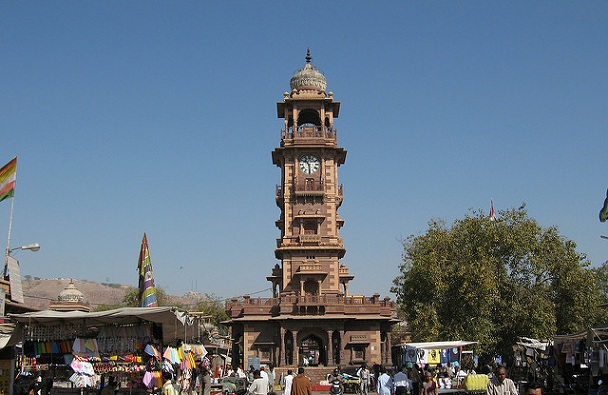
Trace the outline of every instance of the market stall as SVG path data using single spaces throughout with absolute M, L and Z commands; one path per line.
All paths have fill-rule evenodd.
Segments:
M 200 327 L 195 324 L 196 320 L 186 312 L 170 307 L 154 307 L 150 308 L 125 308 L 96 312 L 72 311 L 68 312 L 44 311 L 9 315 L 16 324 L 15 332 L 21 335 L 22 345 L 18 359 L 17 370 L 23 374 L 30 373 L 54 380 L 54 393 L 86 392 L 96 390 L 98 386 L 103 386 L 105 379 L 111 376 L 119 383 L 118 392 L 129 393 L 145 393 L 149 389 L 160 385 L 161 370 L 168 369 L 175 371 L 176 375 L 193 370 L 207 352 L 204 346 L 197 341 L 201 338 Z

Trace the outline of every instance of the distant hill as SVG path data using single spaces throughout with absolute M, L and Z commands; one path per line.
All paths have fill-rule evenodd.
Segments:
M 24 279 L 22 283 L 25 305 L 40 310 L 45 310 L 49 308 L 50 303 L 57 300 L 58 296 L 70 282 L 70 279 Z M 84 294 L 86 300 L 90 305 L 92 310 L 101 305 L 116 305 L 120 304 L 126 293 L 133 287 L 129 285 L 98 283 L 89 281 L 73 280 L 75 287 Z M 196 305 L 199 301 L 203 299 L 202 295 L 194 292 L 189 292 L 182 296 L 167 295 L 167 305 L 179 305 L 187 308 Z

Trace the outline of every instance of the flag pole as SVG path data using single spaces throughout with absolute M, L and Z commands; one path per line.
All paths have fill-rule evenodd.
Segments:
M 3 271 L 3 279 L 6 275 L 6 271 L 8 263 L 8 259 L 10 252 L 10 244 L 12 228 L 13 211 L 14 205 L 14 197 L 15 196 L 11 197 L 11 207 L 9 217 L 9 223 L 7 241 L 7 246 L 5 252 L 5 263 Z

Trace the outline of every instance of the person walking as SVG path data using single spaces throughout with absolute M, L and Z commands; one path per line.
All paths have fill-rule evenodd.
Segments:
M 491 380 L 488 382 L 487 389 L 487 395 L 518 395 L 517 389 L 514 383 L 510 378 L 506 378 L 506 369 L 500 365 L 495 371 L 495 373 Z
M 294 380 L 293 371 L 290 369 L 287 370 L 287 375 L 283 377 L 283 383 L 282 383 L 284 388 L 283 391 L 283 395 L 291 395 L 292 386 L 293 378 Z
M 436 382 L 434 380 L 431 372 L 427 371 L 426 373 L 425 371 L 424 381 L 422 384 L 421 391 L 421 395 L 438 395 L 438 391 Z
M 299 367 L 297 372 L 299 373 L 297 375 L 292 381 L 291 395 L 312 395 L 312 383 L 310 379 L 304 374 L 304 367 Z
M 412 382 L 406 373 L 406 368 L 403 366 L 402 370 L 395 374 L 393 378 L 394 384 L 394 395 L 404 395 L 412 393 Z
M 383 366 L 380 366 L 379 373 L 380 373 L 377 382 L 376 388 L 378 395 L 392 395 L 393 385 L 392 377 L 388 374 Z
M 207 357 L 203 357 L 198 367 L 200 376 L 200 380 L 199 395 L 210 395 L 211 391 L 211 381 L 210 368 L 211 366 L 210 361 Z
M 269 392 L 274 392 L 275 387 L 276 373 L 274 369 L 274 365 L 272 363 L 268 365 L 268 372 Z
M 114 376 L 110 376 L 109 375 L 107 384 L 105 385 L 101 391 L 101 395 L 114 395 L 116 391 L 116 385 L 115 378 Z
M 253 373 L 254 378 L 248 389 L 248 393 L 255 395 L 268 395 L 268 383 L 267 379 L 263 378 L 260 373 L 260 370 L 255 369 Z
M 412 367 L 409 372 L 409 377 L 412 382 L 412 394 L 415 395 L 419 395 L 421 391 L 420 389 L 421 387 L 421 372 L 420 374 L 419 367 L 415 364 L 413 364 Z
M 164 381 L 162 388 L 162 395 L 178 395 L 178 391 L 174 381 L 173 379 L 173 375 L 172 373 L 167 371 L 163 371 L 162 376 L 162 377 Z
M 360 368 L 357 372 L 357 376 L 359 377 L 360 383 L 360 387 L 359 389 L 360 395 L 368 395 L 369 391 L 370 383 L 370 372 L 367 367 L 366 363 L 363 363 Z

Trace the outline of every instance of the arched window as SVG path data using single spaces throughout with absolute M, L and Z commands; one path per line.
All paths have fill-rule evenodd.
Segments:
M 308 280 L 304 282 L 304 291 L 306 295 L 318 295 L 318 281 Z
M 298 126 L 317 126 L 317 127 L 321 126 L 321 120 L 319 114 L 316 110 L 306 109 L 301 111 L 298 115 Z
M 317 234 L 317 223 L 313 221 L 305 221 L 303 225 L 304 234 L 308 235 L 312 235 Z

